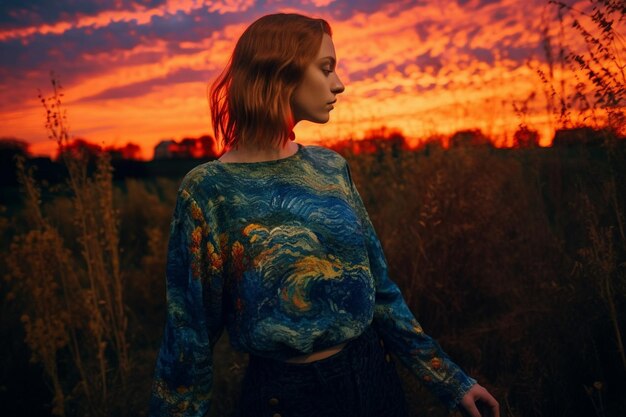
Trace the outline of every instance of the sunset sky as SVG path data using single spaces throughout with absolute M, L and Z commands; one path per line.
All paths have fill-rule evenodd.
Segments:
M 559 34 L 557 7 L 544 0 L 370 1 L 338 1 L 328 0 L 282 1 L 229 0 L 225 1 L 161 0 L 75 1 L 3 0 L 0 4 L 0 137 L 13 137 L 29 141 L 33 155 L 50 155 L 57 146 L 45 133 L 45 111 L 37 96 L 38 88 L 48 97 L 52 92 L 49 72 L 54 69 L 64 88 L 64 99 L 71 135 L 102 145 L 122 146 L 130 141 L 141 145 L 143 158 L 152 159 L 154 145 L 163 140 L 212 134 L 206 87 L 222 71 L 239 36 L 249 24 L 263 15 L 278 12 L 296 12 L 326 19 L 331 24 L 338 63 L 337 72 L 346 87 L 325 125 L 302 121 L 296 127 L 297 141 L 303 144 L 322 143 L 351 135 L 358 139 L 368 130 L 382 125 L 402 130 L 411 144 L 433 133 L 449 134 L 464 128 L 479 128 L 503 145 L 508 143 L 521 120 L 514 111 L 512 101 L 519 106 L 534 91 L 537 97 L 530 102 L 526 124 L 540 132 L 540 144 L 548 146 L 554 133 L 546 112 L 546 97 L 536 67 L 548 71 L 542 41 L 542 28 L 547 25 L 555 51 Z M 584 52 L 584 42 L 571 28 L 571 18 L 566 16 L 566 45 Z M 563 1 L 582 11 L 591 11 L 590 1 Z M 572 74 L 555 75 L 573 80 Z

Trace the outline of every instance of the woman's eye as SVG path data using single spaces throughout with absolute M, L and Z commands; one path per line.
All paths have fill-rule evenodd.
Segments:
M 323 69 L 321 70 L 327 75 L 331 72 L 332 72 L 331 70 Z

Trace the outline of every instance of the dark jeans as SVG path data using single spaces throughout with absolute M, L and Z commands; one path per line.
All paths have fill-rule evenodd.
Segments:
M 250 355 L 249 365 L 242 381 L 242 393 L 235 416 L 242 417 L 408 417 L 405 394 L 399 376 L 396 372 L 394 358 L 388 354 L 380 337 L 370 325 L 363 334 L 347 343 L 341 351 L 327 358 L 307 363 L 289 363 Z

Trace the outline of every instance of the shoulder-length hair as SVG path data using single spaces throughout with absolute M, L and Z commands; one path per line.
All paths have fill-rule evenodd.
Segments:
M 323 19 L 309 17 L 294 13 L 277 13 L 263 16 L 252 23 L 243 33 L 237 43 L 226 67 L 211 86 L 210 98 L 211 116 L 216 141 L 222 140 L 224 147 L 231 148 L 240 143 L 252 144 L 259 148 L 282 146 L 288 139 L 294 125 L 290 104 L 291 96 L 304 77 L 306 69 L 316 57 L 320 47 L 324 33 L 332 36 L 330 25 Z

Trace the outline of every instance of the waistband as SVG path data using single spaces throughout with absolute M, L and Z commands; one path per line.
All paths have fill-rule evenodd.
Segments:
M 369 366 L 369 361 L 379 359 L 384 355 L 379 336 L 374 327 L 370 324 L 359 336 L 348 341 L 342 350 L 326 358 L 306 363 L 291 363 L 253 355 L 249 355 L 248 370 L 261 377 L 282 378 L 304 382 L 312 382 L 332 378 L 336 376 L 362 370 Z

